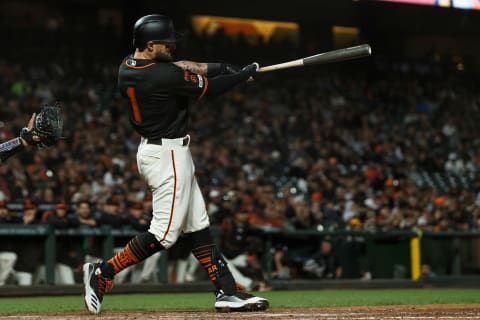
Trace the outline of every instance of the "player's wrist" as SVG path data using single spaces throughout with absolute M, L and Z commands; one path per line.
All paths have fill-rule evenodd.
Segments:
M 29 145 L 26 140 L 21 137 L 19 137 L 20 140 L 23 146 L 23 147 L 27 147 Z
M 220 74 L 222 70 L 222 63 L 207 63 L 207 76 L 210 77 L 216 76 Z
M 212 77 L 212 76 L 225 75 L 233 74 L 238 73 L 241 69 L 237 66 L 232 64 L 226 63 L 207 63 L 207 76 Z
M 32 130 L 29 130 L 29 129 L 25 127 L 21 130 L 20 135 L 20 140 L 22 143 L 22 145 L 26 147 L 27 146 L 37 144 L 37 143 L 34 138 L 34 136 Z

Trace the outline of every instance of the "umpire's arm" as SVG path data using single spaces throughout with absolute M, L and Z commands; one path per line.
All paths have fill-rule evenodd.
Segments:
M 34 113 L 31 118 L 27 126 L 28 127 L 23 128 L 20 137 L 15 138 L 0 144 L 0 162 L 3 162 L 13 155 L 22 150 L 29 145 L 34 143 L 34 142 L 39 140 L 39 137 L 31 134 L 31 132 L 35 120 L 36 114 Z

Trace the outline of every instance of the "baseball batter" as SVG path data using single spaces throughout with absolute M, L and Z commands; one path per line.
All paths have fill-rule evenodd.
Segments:
M 203 197 L 194 174 L 195 170 L 189 147 L 191 140 L 188 134 L 189 100 L 192 98 L 201 99 L 208 96 L 217 96 L 244 82 L 256 73 L 259 64 L 250 64 L 241 70 L 229 64 L 182 61 L 172 62 L 177 40 L 172 20 L 164 15 L 154 14 L 142 17 L 135 23 L 133 31 L 133 42 L 135 52 L 124 59 L 119 67 L 118 88 L 129 104 L 128 113 L 131 124 L 142 137 L 137 154 L 138 171 L 146 180 L 152 192 L 153 216 L 148 232 L 141 233 L 132 239 L 123 250 L 107 261 L 96 264 L 87 263 L 83 265 L 85 292 L 85 303 L 90 312 L 96 314 L 100 313 L 103 295 L 113 284 L 114 275 L 126 268 L 143 260 L 161 250 L 171 248 L 183 231 L 191 240 L 193 253 L 208 274 L 215 287 L 215 309 L 225 311 L 266 310 L 269 305 L 267 300 L 239 291 L 222 255 L 216 247 L 210 234 L 209 222 Z

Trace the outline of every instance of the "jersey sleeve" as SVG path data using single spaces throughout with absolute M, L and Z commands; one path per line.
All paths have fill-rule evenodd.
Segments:
M 182 95 L 184 96 L 195 97 L 199 100 L 203 97 L 208 89 L 208 78 L 204 76 L 195 74 L 188 71 L 182 69 L 175 65 L 172 65 L 173 67 L 171 74 L 173 78 L 171 90 L 176 94 Z
M 18 137 L 5 142 L 4 142 L 0 144 L 0 163 L 3 162 L 11 156 L 24 148 L 20 138 Z

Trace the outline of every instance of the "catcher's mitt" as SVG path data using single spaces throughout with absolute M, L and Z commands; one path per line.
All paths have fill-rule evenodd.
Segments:
M 57 103 L 53 106 L 47 105 L 43 106 L 41 110 L 36 117 L 32 129 L 22 128 L 21 137 L 25 139 L 30 144 L 36 145 L 42 148 L 50 147 L 56 143 L 62 137 L 63 127 L 63 120 L 60 107 Z M 39 136 L 38 140 L 33 138 L 35 136 Z

